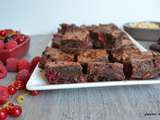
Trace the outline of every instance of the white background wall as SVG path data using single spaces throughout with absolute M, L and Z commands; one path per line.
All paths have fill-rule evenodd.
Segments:
M 126 22 L 130 21 L 149 20 L 156 21 L 160 21 L 160 0 L 0 0 L 0 29 L 5 28 L 11 28 L 15 29 L 20 30 L 28 34 L 41 34 L 50 33 L 56 30 L 56 27 L 62 22 L 66 22 L 80 24 L 86 24 L 103 23 L 114 22 L 118 24 L 119 25 L 121 25 Z

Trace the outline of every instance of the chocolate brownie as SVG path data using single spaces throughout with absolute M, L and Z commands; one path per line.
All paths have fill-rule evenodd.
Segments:
M 116 62 L 124 63 L 128 63 L 129 60 L 132 55 L 141 54 L 141 51 L 136 47 L 132 45 L 130 46 L 126 46 L 122 47 L 119 49 L 115 49 L 111 51 L 112 60 Z
M 134 46 L 133 42 L 131 41 L 127 34 L 120 30 L 116 30 L 111 33 L 114 38 L 116 39 L 113 45 L 113 49 L 119 49 L 126 46 Z
M 123 70 L 123 64 L 119 63 L 114 63 L 98 62 L 90 62 L 88 65 L 88 79 L 86 79 L 90 82 L 103 81 L 115 81 L 124 80 L 125 78 Z
M 63 36 L 61 42 L 61 47 L 70 48 L 91 48 L 92 46 L 92 44 L 89 36 L 89 32 L 87 30 L 79 29 L 74 29 L 76 30 L 66 32 Z
M 137 55 L 131 56 L 130 61 L 131 66 L 132 70 L 131 75 L 131 79 L 149 79 L 157 77 L 159 73 L 156 68 L 156 67 L 154 63 L 154 57 L 152 53 L 150 52 L 143 52 L 139 55 Z
M 94 49 L 95 48 L 105 48 L 109 50 L 113 48 L 112 47 L 116 39 L 112 36 L 111 32 L 112 30 L 105 25 L 103 27 L 102 25 L 98 27 L 90 32 L 90 34 Z
M 62 40 L 65 33 L 69 34 L 66 32 L 72 32 L 76 30 L 78 30 L 82 29 L 74 24 L 68 24 L 64 23 L 60 25 L 60 28 L 58 28 L 58 32 L 54 34 L 53 33 L 52 43 L 52 47 L 59 48 L 61 45 L 61 40 Z
M 49 83 L 53 84 L 66 83 L 73 83 L 84 82 L 84 80 L 82 74 L 82 69 L 80 64 L 75 62 L 70 62 L 65 61 L 61 62 L 47 62 L 45 66 L 45 75 L 47 78 Z
M 65 53 L 58 49 L 54 48 L 47 47 L 43 53 L 42 54 L 42 55 L 39 66 L 40 68 L 44 68 L 45 65 L 47 61 L 74 61 L 74 56 L 70 54 Z
M 93 45 L 92 44 L 91 39 L 89 35 L 89 31 L 88 29 L 90 28 L 81 27 L 78 27 L 70 29 L 68 27 L 65 32 L 64 31 L 62 35 L 62 33 L 57 33 L 53 35 L 52 43 L 52 47 L 59 48 L 63 50 L 64 52 L 64 50 L 69 51 L 73 51 L 73 52 L 80 48 L 81 49 L 92 48 Z
M 96 48 L 106 48 L 107 50 L 118 49 L 121 47 L 129 45 L 133 45 L 132 41 L 130 39 L 127 35 L 126 33 L 121 30 L 116 26 L 113 24 L 108 24 L 104 25 L 100 25 L 96 27 L 98 28 L 93 29 L 90 33 L 92 39 L 93 45 Z

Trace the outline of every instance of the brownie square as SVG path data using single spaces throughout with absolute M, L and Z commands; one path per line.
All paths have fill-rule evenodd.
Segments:
M 72 49 L 77 50 L 73 48 L 92 48 L 92 43 L 90 39 L 89 32 L 89 30 L 93 29 L 96 26 L 84 26 L 86 25 L 81 26 L 77 26 L 74 24 L 61 24 L 59 30 L 58 28 L 58 33 L 54 34 L 53 36 L 52 43 L 52 47 L 60 48 L 60 47 L 64 49 L 64 48 L 66 49 L 70 49 L 68 48 Z
M 111 32 L 112 30 L 106 26 L 102 26 L 102 25 L 98 27 L 90 32 L 90 34 L 92 41 L 94 49 L 95 48 L 106 48 L 107 50 L 111 50 L 114 43 L 116 39 L 112 36 Z
M 53 84 L 66 83 L 73 83 L 84 82 L 82 78 L 83 78 L 82 73 L 82 69 L 80 64 L 75 62 L 68 62 L 64 61 L 62 62 L 47 62 L 45 66 L 45 75 L 47 78 L 49 83 Z
M 110 51 L 110 50 L 115 49 L 119 49 L 119 48 L 124 46 L 133 45 L 132 41 L 130 39 L 126 33 L 119 29 L 116 25 L 112 24 L 107 24 L 105 25 L 100 25 L 96 27 L 98 28 L 93 29 L 90 33 L 93 43 L 93 46 L 96 48 L 105 48 Z
M 60 50 L 56 48 L 53 48 L 47 47 L 43 53 L 42 54 L 42 55 L 39 66 L 40 68 L 44 68 L 45 65 L 47 61 L 74 61 L 74 56 L 72 54 L 68 54 L 63 52 Z
M 158 72 L 154 63 L 154 58 L 152 53 L 148 52 L 144 52 L 139 55 L 132 56 L 130 59 L 130 62 L 132 70 L 131 75 L 131 79 L 149 79 L 154 78 L 158 76 Z
M 134 46 L 133 42 L 131 41 L 127 34 L 120 30 L 115 30 L 114 32 L 113 30 L 112 37 L 113 35 L 115 39 L 116 37 L 115 43 L 114 41 L 113 49 L 119 49 L 123 47 L 130 46 Z
M 123 64 L 119 63 L 114 63 L 98 62 L 90 62 L 88 65 L 88 79 L 86 79 L 90 82 L 101 81 L 115 81 L 124 80 L 125 78 L 123 70 Z
M 60 24 L 60 27 L 58 28 L 58 32 L 54 34 L 53 33 L 52 43 L 52 47 L 56 48 L 60 48 L 61 44 L 61 41 L 65 33 L 69 31 L 73 31 L 73 29 L 77 29 L 78 27 L 74 24 L 69 24 L 64 23 Z
M 66 32 L 63 36 L 61 42 L 61 47 L 68 48 L 91 48 L 92 46 L 92 45 L 89 35 L 89 31 L 82 29 L 74 29 L 76 30 Z
M 111 51 L 112 61 L 123 63 L 128 63 L 130 59 L 130 57 L 134 55 L 138 55 L 142 53 L 141 52 L 137 47 L 130 45 L 132 46 L 126 46 L 122 47 L 119 49 L 114 49 Z

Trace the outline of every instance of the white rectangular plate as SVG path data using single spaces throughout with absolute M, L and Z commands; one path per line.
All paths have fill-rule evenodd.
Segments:
M 98 87 L 111 86 L 123 86 L 134 85 L 138 85 L 155 84 L 160 84 L 160 77 L 155 79 L 145 80 L 133 80 L 117 81 L 108 81 L 104 82 L 82 83 L 65 84 L 49 84 L 47 80 L 45 79 L 47 78 L 42 77 L 40 70 L 37 65 L 34 71 L 29 80 L 27 84 L 27 89 L 30 90 L 46 90 L 63 89 L 80 88 Z M 142 51 L 148 51 L 145 48 L 132 38 L 129 36 L 133 43 Z

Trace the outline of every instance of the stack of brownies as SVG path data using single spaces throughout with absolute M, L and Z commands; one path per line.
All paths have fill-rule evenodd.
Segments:
M 160 75 L 160 56 L 158 53 L 148 52 L 141 52 L 132 42 L 126 33 L 125 33 L 114 24 L 105 24 L 86 26 L 87 25 L 78 26 L 71 24 L 72 25 L 66 24 L 61 24 L 59 29 L 57 33 L 53 35 L 53 38 L 51 47 L 47 47 L 42 54 L 41 60 L 39 66 L 39 67 L 43 69 L 48 80 L 50 84 L 71 83 L 89 82 L 108 81 L 116 81 L 134 79 L 149 79 L 157 77 Z

